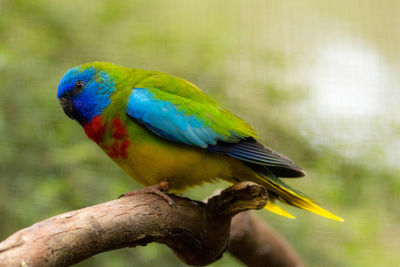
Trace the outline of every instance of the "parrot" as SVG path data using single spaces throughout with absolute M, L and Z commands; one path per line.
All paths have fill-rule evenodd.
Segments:
M 152 71 L 123 67 L 112 63 L 102 62 L 84 63 L 68 70 L 61 79 L 58 86 L 57 96 L 61 106 L 66 115 L 80 124 L 88 137 L 93 141 L 116 163 L 131 177 L 144 186 L 161 185 L 163 189 L 180 192 L 190 187 L 221 179 L 233 184 L 243 181 L 251 181 L 266 187 L 268 199 L 265 209 L 289 218 L 296 218 L 277 204 L 280 202 L 303 209 L 336 221 L 343 221 L 343 219 L 322 208 L 313 200 L 284 182 L 281 178 L 293 178 L 305 176 L 305 171 L 296 165 L 287 157 L 260 143 L 258 134 L 247 122 L 225 109 L 209 97 L 198 87 L 185 79 L 158 71 Z

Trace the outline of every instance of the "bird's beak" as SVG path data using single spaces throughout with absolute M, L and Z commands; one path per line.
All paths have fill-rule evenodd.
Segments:
M 60 105 L 61 105 L 66 115 L 72 119 L 76 119 L 75 113 L 74 109 L 73 104 L 70 100 L 64 97 L 61 97 L 60 101 Z

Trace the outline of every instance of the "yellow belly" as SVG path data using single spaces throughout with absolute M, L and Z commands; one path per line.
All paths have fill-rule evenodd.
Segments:
M 187 187 L 196 185 L 211 181 L 218 178 L 229 180 L 234 176 L 235 168 L 232 164 L 232 160 L 225 156 L 208 152 L 202 149 L 174 143 L 170 143 L 162 140 L 158 142 L 132 142 L 128 149 L 128 155 L 127 159 L 115 159 L 116 162 L 133 178 L 145 186 L 153 185 L 163 181 L 168 181 L 170 190 L 179 191 Z
M 127 118 L 121 118 L 122 122 L 126 123 L 129 134 L 123 131 L 116 135 L 116 130 L 112 128 L 106 128 L 104 141 L 98 143 L 107 154 L 126 172 L 134 179 L 145 186 L 154 185 L 166 180 L 169 184 L 169 188 L 174 191 L 179 191 L 188 187 L 212 181 L 219 178 L 232 182 L 236 182 L 240 180 L 253 180 L 254 172 L 239 160 L 220 154 L 209 152 L 204 149 L 178 143 L 164 139 L 132 121 Z

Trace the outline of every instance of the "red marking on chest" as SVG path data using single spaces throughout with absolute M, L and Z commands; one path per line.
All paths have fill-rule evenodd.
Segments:
M 125 140 L 121 143 L 120 150 L 120 154 L 122 158 L 126 159 L 128 157 L 127 150 L 128 146 L 129 148 L 130 142 L 129 140 Z
M 128 158 L 127 150 L 130 144 L 128 132 L 126 127 L 122 121 L 118 118 L 114 118 L 112 121 L 112 133 L 111 135 L 114 141 L 113 142 L 110 146 L 106 147 L 107 153 L 111 158 L 116 158 L 120 157 L 124 159 Z
M 101 116 L 95 116 L 90 123 L 88 123 L 84 124 L 84 130 L 88 137 L 92 140 L 98 144 L 102 142 L 103 141 L 106 128 L 107 127 L 106 124 L 103 125 Z
M 121 139 L 119 140 L 127 139 L 128 137 L 128 133 L 126 128 L 123 124 L 121 120 L 118 118 L 114 118 L 112 122 L 112 126 L 113 130 L 112 137 L 116 139 Z
M 112 158 L 117 158 L 120 154 L 120 146 L 117 140 L 114 140 L 114 141 L 111 146 L 110 146 L 106 148 L 107 150 L 107 154 Z
M 112 120 L 111 124 L 111 128 L 109 128 L 107 123 L 103 122 L 103 118 L 100 116 L 95 116 L 90 123 L 84 124 L 84 130 L 88 137 L 102 147 L 111 158 L 116 158 L 120 157 L 126 159 L 128 156 L 127 150 L 130 144 L 128 132 L 126 127 L 122 121 L 117 117 Z M 108 145 L 108 141 L 111 134 L 111 143 L 112 144 Z

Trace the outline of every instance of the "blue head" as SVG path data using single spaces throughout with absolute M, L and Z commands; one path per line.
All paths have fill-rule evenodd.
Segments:
M 114 82 L 111 76 L 105 72 L 95 67 L 95 64 L 90 64 L 88 65 L 78 66 L 67 71 L 59 83 L 57 96 L 64 111 L 70 118 L 77 120 L 81 125 L 90 122 L 96 115 L 101 115 L 102 111 L 111 103 L 110 97 L 113 91 L 115 91 Z

